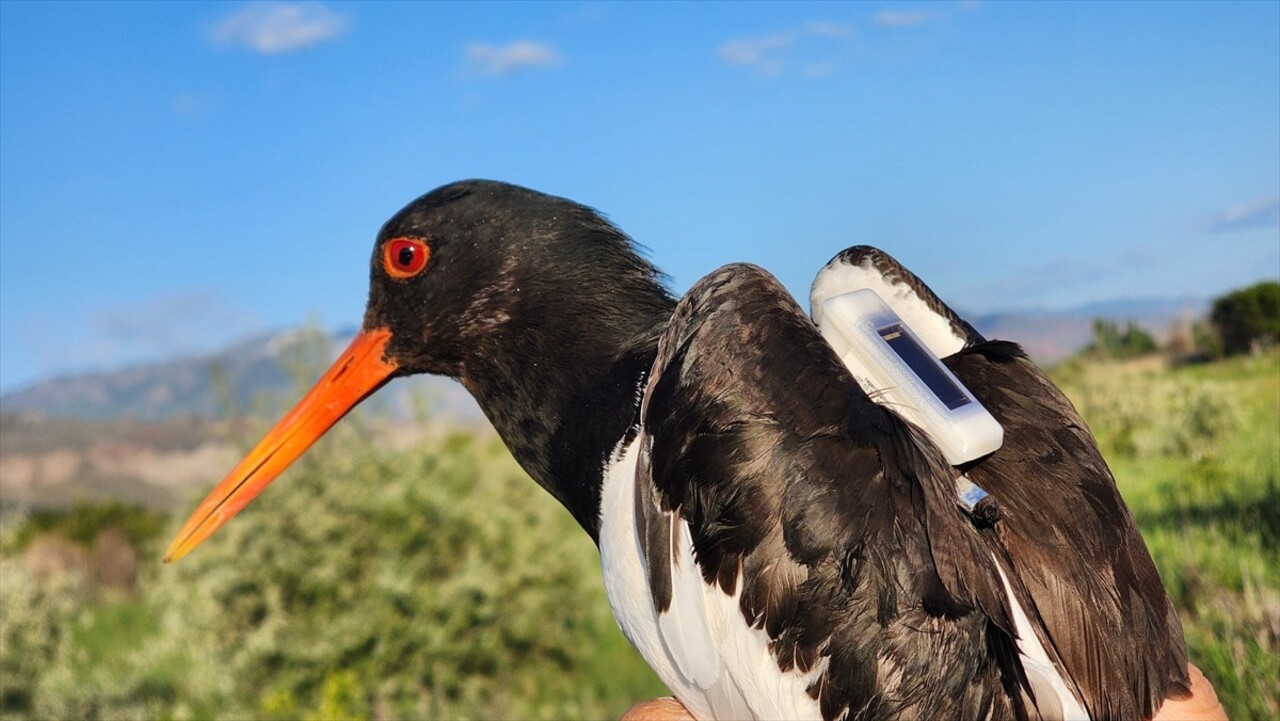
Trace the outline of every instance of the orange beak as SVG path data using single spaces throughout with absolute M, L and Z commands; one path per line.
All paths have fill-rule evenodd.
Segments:
M 383 385 L 397 369 L 396 363 L 383 358 L 392 332 L 383 328 L 358 333 L 349 346 L 306 395 L 260 442 L 201 503 L 188 519 L 165 553 L 164 562 L 175 561 L 188 553 L 238 513 L 272 481 L 338 421 L 360 402 Z

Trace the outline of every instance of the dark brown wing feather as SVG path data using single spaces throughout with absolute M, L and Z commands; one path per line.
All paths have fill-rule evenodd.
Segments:
M 1093 719 L 1149 717 L 1164 699 L 1188 691 L 1185 644 L 1181 625 L 1140 535 L 1088 428 L 1066 398 L 1014 343 L 989 342 L 941 300 L 923 281 L 885 252 L 870 246 L 854 246 L 838 254 L 832 261 L 871 266 L 891 281 L 910 285 L 926 306 L 947 320 L 958 337 L 967 339 L 966 348 L 945 361 L 1003 425 L 1005 437 L 1003 448 L 967 469 L 968 476 L 998 499 L 1001 515 L 991 548 L 1015 571 L 1009 579 L 1022 606 L 1027 610 L 1045 648 L 1067 672 Z
M 1187 690 L 1185 645 L 1181 625 L 1143 541 L 1088 428 L 1068 400 L 1013 343 L 983 341 L 947 359 L 947 364 L 1001 423 L 1005 432 L 1004 447 L 967 470 L 968 476 L 999 500 L 1002 516 L 995 529 L 1027 598 L 1022 605 L 1042 623 L 1042 642 L 1056 654 L 1079 687 L 1087 710 L 1096 719 L 1149 718 L 1167 695 Z
M 643 548 L 648 558 L 655 603 L 661 614 L 671 602 L 669 517 L 673 514 L 690 526 L 696 560 L 704 580 L 730 594 L 741 584 L 740 610 L 747 622 L 768 632 L 779 668 L 808 670 L 826 656 L 828 668 L 809 690 L 827 718 L 1011 718 L 1022 714 L 1021 676 L 1012 639 L 1009 612 L 986 544 L 956 504 L 953 471 L 930 444 L 864 394 L 801 310 L 773 277 L 751 265 L 727 266 L 697 283 L 680 303 L 659 348 L 641 412 L 644 438 L 636 500 Z

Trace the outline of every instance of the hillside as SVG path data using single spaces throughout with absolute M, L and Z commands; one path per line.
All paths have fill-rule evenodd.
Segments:
M 314 330 L 303 329 L 249 338 L 211 355 L 173 359 L 116 370 L 58 376 L 0 395 L 0 409 L 7 415 L 29 418 L 52 417 L 96 420 L 121 419 L 156 422 L 185 415 L 212 420 L 250 413 L 275 416 L 296 400 L 299 384 L 318 376 L 323 364 L 316 359 L 336 357 L 352 338 L 354 331 L 338 331 L 325 336 Z M 455 381 L 436 377 L 418 377 L 396 381 L 370 401 L 370 406 L 407 416 L 416 403 L 427 400 L 434 416 L 445 416 L 467 422 L 481 422 L 482 413 L 466 391 Z
M 179 416 L 194 416 L 207 419 L 226 418 L 229 413 L 252 411 L 269 415 L 282 411 L 296 396 L 298 377 L 306 377 L 306 359 L 327 353 L 331 359 L 349 342 L 354 330 L 335 331 L 322 340 L 316 330 L 289 331 L 250 338 L 210 355 L 166 360 L 127 368 L 54 377 L 0 395 L 0 411 L 12 415 L 91 419 L 125 419 L 157 421 Z M 1208 305 L 1202 300 L 1188 298 L 1179 300 L 1139 300 L 1088 305 L 1065 311 L 1029 311 L 972 315 L 973 324 L 988 337 L 1018 341 L 1040 364 L 1053 364 L 1083 348 L 1090 340 L 1093 318 L 1136 322 L 1157 338 L 1163 338 L 1176 318 L 1201 316 Z M 403 416 L 414 406 L 413 396 L 430 399 L 433 414 L 468 422 L 482 420 L 480 409 L 457 383 L 441 378 L 419 377 L 398 381 L 369 401 Z M 318 354 L 312 346 L 325 346 Z
M 58 509 L 80 501 L 121 500 L 167 511 L 194 489 L 213 484 L 237 457 L 237 443 L 252 435 L 245 418 L 276 419 L 352 338 L 350 329 L 324 335 L 312 329 L 257 336 L 207 356 L 181 358 L 116 370 L 57 377 L 0 396 L 0 505 Z M 988 336 L 1018 340 L 1042 363 L 1058 359 L 1088 343 L 1094 316 L 1137 320 L 1159 337 L 1175 317 L 1204 304 L 1188 301 L 1138 301 L 1085 307 L 1057 313 L 1012 313 L 975 316 L 975 325 Z M 426 415 L 444 427 L 474 429 L 488 426 L 473 398 L 456 381 L 435 377 L 419 376 L 395 380 L 361 407 L 370 415 L 403 421 Z M 230 426 L 225 419 L 241 419 Z

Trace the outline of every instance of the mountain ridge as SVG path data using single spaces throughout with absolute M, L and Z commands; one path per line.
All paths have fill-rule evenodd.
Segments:
M 349 341 L 356 330 L 348 326 L 325 332 L 312 328 L 299 328 L 250 336 L 215 352 L 89 372 L 65 374 L 39 380 L 0 395 L 0 412 L 102 420 L 114 418 L 153 421 L 184 416 L 218 419 L 246 412 L 274 415 L 284 411 Z M 995 312 L 970 315 L 971 321 L 986 337 L 1018 341 L 1038 363 L 1050 365 L 1079 351 L 1091 340 L 1093 319 L 1133 322 L 1160 339 L 1177 318 L 1203 316 L 1210 304 L 1205 299 L 1186 297 L 1173 299 L 1145 298 L 1099 302 L 1065 310 Z M 426 402 L 431 413 L 462 421 L 483 423 L 483 413 L 457 381 L 435 377 L 399 379 L 365 403 L 404 417 Z

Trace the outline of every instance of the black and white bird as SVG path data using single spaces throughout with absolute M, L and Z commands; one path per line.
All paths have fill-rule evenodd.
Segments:
M 687 709 L 698 719 L 1133 719 L 1150 717 L 1163 699 L 1189 691 L 1181 626 L 1127 508 L 1086 426 L 1065 397 L 1014 343 L 986 340 L 910 272 L 881 251 L 863 245 L 842 252 L 820 271 L 813 287 L 814 308 L 849 289 L 872 287 L 1004 426 L 1004 444 L 984 458 L 953 468 L 924 434 L 866 393 L 804 312 L 774 278 L 754 265 L 730 264 L 701 279 L 678 302 L 626 236 L 594 211 L 570 201 L 495 181 L 465 181 L 443 186 L 413 201 L 384 224 L 373 247 L 370 294 L 361 332 L 315 387 L 197 508 L 165 556 L 180 558 L 222 525 L 350 409 L 393 377 L 427 372 L 458 378 L 473 395 L 524 470 L 563 504 L 598 545 L 609 599 L 623 632 Z M 999 513 L 975 514 L 957 500 L 956 486 L 964 478 L 991 493 Z

